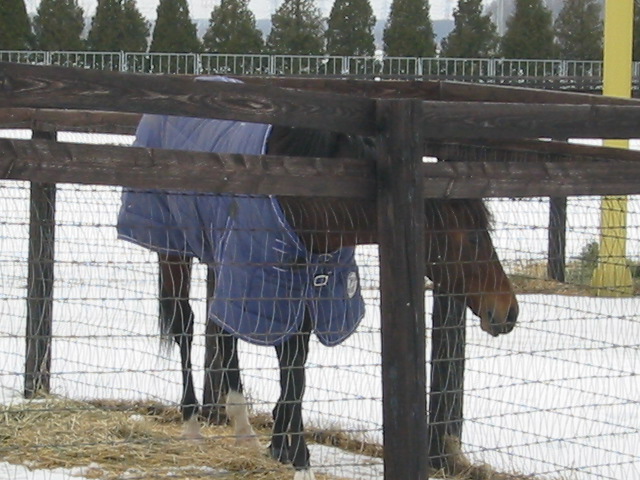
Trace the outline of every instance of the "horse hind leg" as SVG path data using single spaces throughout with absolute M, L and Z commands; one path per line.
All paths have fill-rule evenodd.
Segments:
M 201 439 L 197 415 L 198 411 L 198 404 L 195 393 L 192 370 L 191 355 L 194 325 L 194 315 L 189 303 L 189 293 L 191 266 L 191 260 L 179 256 L 159 254 L 159 287 L 160 301 L 159 324 L 164 339 L 173 340 L 178 345 L 180 353 L 182 380 L 183 387 L 181 399 L 181 410 L 184 423 L 183 437 L 189 439 Z

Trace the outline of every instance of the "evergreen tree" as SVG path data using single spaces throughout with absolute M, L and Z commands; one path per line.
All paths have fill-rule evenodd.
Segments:
M 502 41 L 501 49 L 503 57 L 508 58 L 537 59 L 545 59 L 554 58 L 556 54 L 552 24 L 552 14 L 544 5 L 542 0 L 516 0 L 514 13 L 507 21 L 507 29 Z
M 261 31 L 256 26 L 255 16 L 248 7 L 248 0 L 221 0 L 220 5 L 215 7 L 212 12 L 208 29 L 203 38 L 204 51 L 213 52 L 238 54 L 247 53 L 260 53 L 263 48 L 263 40 Z
M 43 50 L 81 50 L 85 47 L 81 37 L 84 29 L 84 10 L 78 5 L 77 0 L 41 0 L 33 21 L 33 25 L 36 47 Z
M 597 241 L 592 241 L 583 246 L 577 258 L 577 262 L 571 262 L 567 267 L 567 280 L 572 283 L 583 284 L 590 284 L 594 271 L 597 268 L 599 255 L 599 245 Z
M 157 17 L 150 48 L 151 52 L 189 53 L 198 52 L 202 49 L 197 36 L 196 25 L 190 20 L 189 8 L 186 0 L 160 0 L 157 10 Z
M 554 25 L 560 58 L 578 60 L 601 60 L 603 45 L 603 23 L 601 19 L 601 6 L 597 0 L 567 0 L 557 18 Z
M 428 0 L 393 0 L 383 35 L 384 49 L 387 56 L 401 56 L 430 57 L 435 56 L 436 48 L 433 29 L 429 13 L 430 7 Z
M 119 33 L 119 29 L 115 27 L 121 23 L 121 6 L 119 0 L 98 0 L 96 11 L 91 22 L 91 27 L 87 39 L 88 49 L 98 51 L 118 51 L 123 50 Z
M 136 0 L 124 0 L 123 5 L 123 33 L 127 47 L 126 51 L 139 52 L 146 52 L 148 45 L 148 38 L 150 30 L 150 23 L 144 17 L 137 7 Z
M 96 12 L 93 18 L 87 40 L 89 49 L 96 51 L 146 51 L 147 45 L 147 38 L 149 31 L 149 25 L 138 10 L 135 0 L 98 0 Z
M 320 11 L 315 5 L 313 0 L 285 0 L 271 17 L 272 28 L 267 39 L 267 49 L 272 53 L 288 55 L 322 55 L 324 51 L 324 22 Z
M 0 3 L 0 50 L 23 50 L 31 48 L 33 41 L 30 22 L 26 10 L 24 0 L 2 0 Z
M 454 28 L 442 42 L 441 56 L 446 57 L 471 58 L 486 58 L 495 54 L 498 46 L 498 37 L 495 25 L 492 21 L 490 15 L 482 15 L 482 0 L 459 0 L 457 8 L 453 11 L 454 21 Z
M 335 0 L 329 16 L 326 34 L 327 53 L 331 55 L 349 56 L 354 55 L 373 55 L 375 50 L 375 43 L 373 31 L 376 20 L 369 0 Z

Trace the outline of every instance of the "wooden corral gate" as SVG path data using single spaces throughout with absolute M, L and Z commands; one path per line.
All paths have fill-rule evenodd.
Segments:
M 29 292 L 28 358 L 24 392 L 29 396 L 48 385 L 51 287 L 53 283 L 52 262 L 54 183 L 65 182 L 225 193 L 367 197 L 379 203 L 378 213 L 383 351 L 382 357 L 385 479 L 427 479 L 429 466 L 446 467 L 445 434 L 461 437 L 464 354 L 464 309 L 458 302 L 436 295 L 433 316 L 430 405 L 427 411 L 424 304 L 424 245 L 422 241 L 424 198 L 515 197 L 620 194 L 640 194 L 640 153 L 538 140 L 542 138 L 635 138 L 640 136 L 640 102 L 579 94 L 437 82 L 317 80 L 282 78 L 245 78 L 245 84 L 193 82 L 191 77 L 141 75 L 0 63 L 0 128 L 30 128 L 36 133 L 31 141 L 0 139 L 0 178 L 32 181 L 32 224 L 30 246 L 29 284 L 40 290 Z M 131 148 L 55 143 L 55 131 L 132 133 L 141 112 L 237 120 L 333 130 L 376 137 L 381 144 L 376 166 L 360 160 L 310 159 L 235 155 L 155 151 L 145 156 Z M 422 156 L 431 155 L 447 162 L 423 163 Z

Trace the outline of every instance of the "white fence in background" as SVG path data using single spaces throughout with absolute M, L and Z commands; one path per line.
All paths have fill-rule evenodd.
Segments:
M 0 51 L 0 61 L 46 65 L 54 65 L 140 73 L 185 74 L 265 75 L 297 75 L 317 77 L 388 78 L 409 78 L 431 80 L 446 80 L 517 85 L 533 85 L 551 88 L 582 89 L 599 89 L 602 82 L 603 65 L 601 61 L 505 59 L 501 58 L 453 58 L 365 56 L 311 56 L 248 54 L 106 52 L 78 51 Z M 635 87 L 640 82 L 640 62 L 634 62 L 632 73 Z

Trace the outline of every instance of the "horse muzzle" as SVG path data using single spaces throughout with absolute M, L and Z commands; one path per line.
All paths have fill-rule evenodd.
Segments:
M 481 329 L 495 337 L 511 332 L 515 327 L 519 313 L 519 308 L 517 302 L 510 304 L 508 309 L 501 311 L 497 308 L 489 309 L 484 312 L 481 317 Z

